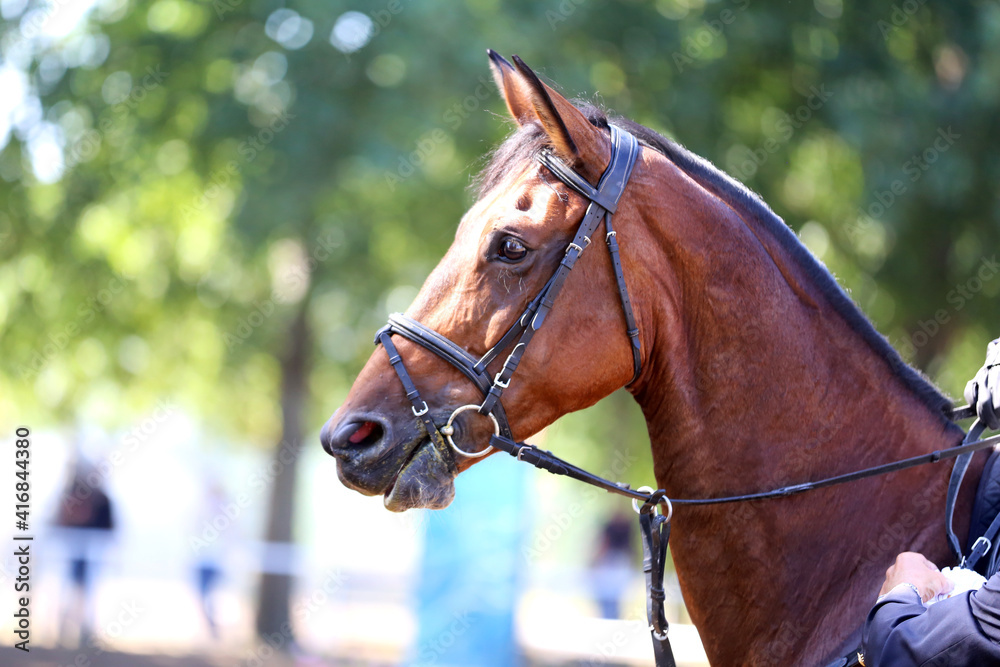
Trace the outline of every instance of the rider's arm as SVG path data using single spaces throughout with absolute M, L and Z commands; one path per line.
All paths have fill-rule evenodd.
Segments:
M 887 573 L 881 596 L 869 614 L 863 629 L 863 651 L 866 666 L 890 665 L 899 667 L 938 664 L 954 666 L 1000 664 L 1000 579 L 1000 575 L 995 576 L 978 592 L 961 594 L 924 608 L 922 601 L 929 599 L 945 588 L 942 584 L 943 577 L 931 563 L 918 554 L 901 554 Z
M 968 592 L 943 600 L 924 610 L 917 593 L 906 587 L 899 587 L 880 600 L 871 611 L 863 629 L 863 653 L 867 667 L 886 665 L 897 667 L 937 664 L 953 666 L 977 666 L 989 664 L 1000 664 L 1000 645 L 987 636 L 974 616 Z
M 973 616 L 983 633 L 993 642 L 1000 645 L 1000 572 L 992 577 L 978 590 L 971 593 L 969 603 Z

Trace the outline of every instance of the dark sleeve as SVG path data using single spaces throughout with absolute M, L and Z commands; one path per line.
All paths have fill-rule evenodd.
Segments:
M 870 612 L 863 628 L 862 647 L 866 665 L 870 667 L 882 664 L 882 657 L 891 634 L 903 623 L 924 614 L 926 610 L 922 604 L 919 595 L 912 588 L 902 586 L 895 588 L 879 600 Z
M 114 524 L 110 500 L 106 494 L 98 489 L 95 488 L 93 498 L 93 510 L 91 520 L 88 525 L 88 527 L 105 530 L 113 530 Z
M 992 576 L 981 588 L 970 595 L 970 606 L 973 616 L 983 632 L 992 642 L 1000 644 L 1000 572 Z
M 907 587 L 894 590 L 878 602 L 868 615 L 863 631 L 863 650 L 867 667 L 883 667 L 989 665 L 1000 665 L 1000 646 L 985 634 L 974 616 L 970 593 L 965 593 L 924 608 L 916 592 Z

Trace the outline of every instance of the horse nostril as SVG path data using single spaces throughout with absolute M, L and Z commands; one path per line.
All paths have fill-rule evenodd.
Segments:
M 376 444 L 382 439 L 384 431 L 379 423 L 371 421 L 356 421 L 347 419 L 333 429 L 329 423 L 322 429 L 321 438 L 324 449 L 333 456 L 337 450 L 343 451 L 352 448 L 365 448 Z
M 365 421 L 347 440 L 353 445 L 367 446 L 373 444 L 381 439 L 382 431 L 381 427 L 377 423 L 370 421 Z

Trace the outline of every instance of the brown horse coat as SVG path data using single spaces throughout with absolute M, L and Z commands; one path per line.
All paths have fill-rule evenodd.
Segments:
M 614 220 L 640 333 L 644 371 L 630 387 L 648 422 L 657 485 L 677 497 L 709 497 L 754 492 L 850 471 L 954 445 L 963 435 L 948 419 L 948 401 L 903 362 L 787 227 L 755 195 L 699 158 L 641 126 L 622 119 L 614 120 L 645 143 Z M 925 466 L 887 476 L 783 499 L 722 506 L 680 508 L 675 512 L 672 553 L 685 600 L 713 665 L 813 665 L 851 648 L 887 567 L 901 550 L 920 551 L 939 564 L 949 561 L 942 520 L 948 467 Z M 543 83 L 517 59 L 515 67 L 494 56 L 493 72 L 519 130 L 499 148 L 482 177 L 479 199 L 461 220 L 453 244 L 429 277 L 407 314 L 478 355 L 495 343 L 549 278 L 588 204 L 531 158 L 545 145 L 595 183 L 611 156 L 606 117 L 594 109 L 579 109 Z M 589 406 L 629 382 L 633 364 L 607 252 L 585 252 L 502 398 L 515 437 L 523 440 L 564 414 Z M 344 483 L 366 494 L 384 494 L 391 509 L 449 503 L 452 477 L 476 460 L 430 452 L 383 350 L 377 349 L 323 432 L 324 447 L 338 459 L 338 473 Z M 397 340 L 400 353 L 439 425 L 458 406 L 482 401 L 478 391 L 450 365 L 409 341 Z M 461 425 L 465 443 L 486 443 L 488 420 L 472 417 Z M 518 262 L 504 257 L 510 238 L 528 251 Z M 961 495 L 958 517 L 968 517 L 972 480 Z M 981 456 L 968 477 L 978 480 Z

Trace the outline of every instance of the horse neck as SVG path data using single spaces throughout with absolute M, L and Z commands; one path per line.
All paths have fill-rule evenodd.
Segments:
M 676 267 L 647 274 L 637 293 L 669 295 L 660 301 L 639 303 L 649 355 L 647 373 L 633 391 L 648 421 L 657 483 L 675 497 L 710 497 L 761 491 L 850 471 L 955 444 L 962 434 L 929 406 L 830 301 L 830 295 L 814 285 L 808 270 L 758 221 L 732 203 L 706 196 L 691 179 L 681 179 L 642 213 L 661 238 L 647 245 L 662 256 L 642 259 L 647 265 Z M 783 499 L 721 506 L 678 508 L 672 554 L 691 615 L 700 631 L 713 664 L 812 664 L 839 649 L 861 625 L 889 564 L 898 552 L 916 549 L 939 563 L 949 558 L 941 527 L 948 467 L 927 466 L 885 477 Z M 699 195 L 704 204 L 692 211 L 691 195 Z

